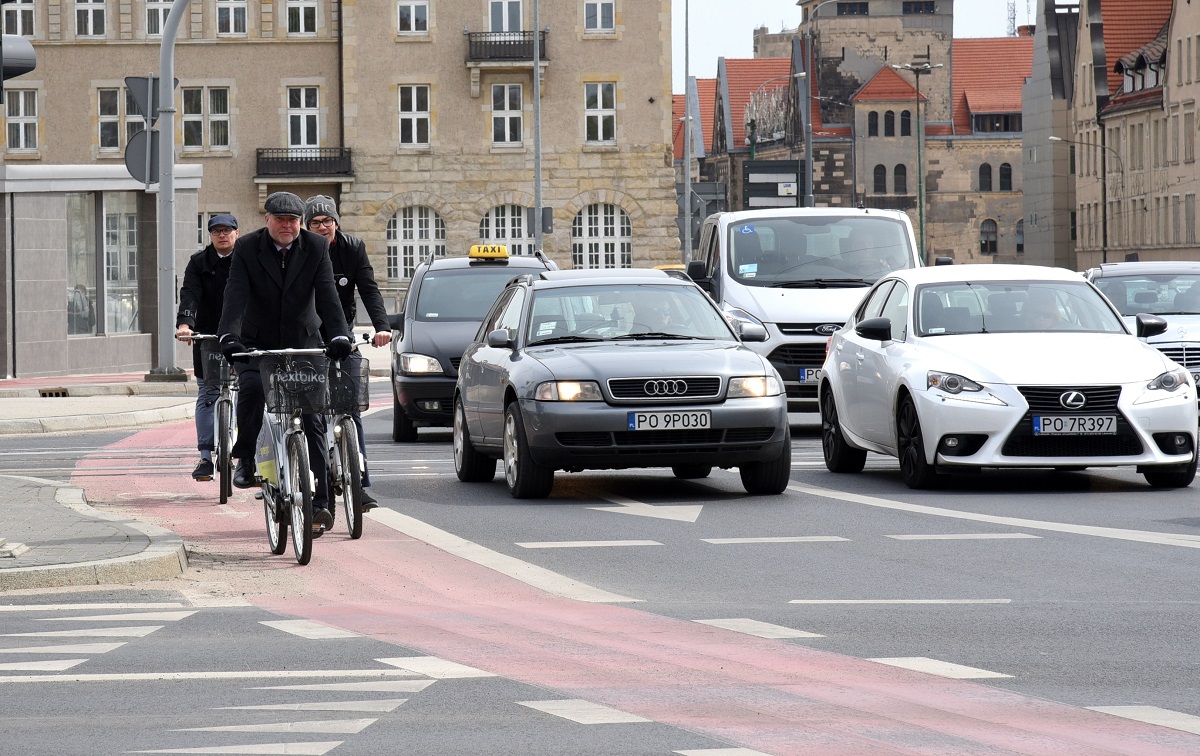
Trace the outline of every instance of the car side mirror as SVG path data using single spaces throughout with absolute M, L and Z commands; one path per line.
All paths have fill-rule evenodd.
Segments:
M 855 333 L 859 336 L 865 339 L 882 342 L 892 340 L 891 331 L 891 322 L 889 318 L 877 317 L 862 321 L 855 326 Z
M 1136 334 L 1138 338 L 1149 338 L 1164 333 L 1168 326 L 1167 321 L 1160 317 L 1146 313 L 1139 313 L 1136 317 Z
M 388 314 L 387 318 L 390 329 L 396 332 L 403 333 L 404 325 L 404 313 Z
M 934 262 L 934 266 L 950 265 L 954 265 L 954 258 L 947 256 L 936 256 Z
M 768 336 L 766 328 L 760 324 L 741 322 L 738 328 L 739 334 L 743 342 L 765 342 Z
M 507 329 L 501 328 L 490 331 L 487 335 L 486 342 L 489 347 L 496 348 L 507 348 L 512 349 L 514 341 Z

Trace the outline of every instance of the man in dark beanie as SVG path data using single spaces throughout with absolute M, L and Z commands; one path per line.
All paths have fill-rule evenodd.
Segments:
M 304 225 L 308 230 L 321 235 L 329 241 L 329 255 L 334 274 L 334 279 L 346 321 L 353 330 L 356 316 L 355 292 L 357 288 L 375 332 L 372 339 L 373 346 L 382 347 L 391 341 L 391 331 L 383 301 L 370 264 L 364 242 L 360 239 L 342 232 L 336 202 L 328 196 L 316 195 L 305 201 Z M 354 415 L 358 427 L 359 445 L 364 461 L 362 486 L 366 489 L 370 486 L 370 478 L 366 463 L 366 445 L 361 417 L 357 411 Z M 363 510 L 373 509 L 378 504 L 368 491 L 363 490 Z M 355 351 L 348 360 L 356 371 L 363 356 Z

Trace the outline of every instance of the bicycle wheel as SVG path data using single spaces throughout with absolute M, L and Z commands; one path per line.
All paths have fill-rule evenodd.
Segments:
M 337 444 L 341 475 L 341 488 L 347 528 L 352 539 L 361 538 L 363 522 L 362 497 L 362 460 L 358 443 L 357 422 L 351 417 L 347 416 L 342 419 L 342 431 Z
M 281 513 L 277 511 L 282 505 L 282 501 L 278 491 L 272 489 L 269 483 L 265 482 L 261 486 L 269 548 L 273 555 L 280 555 L 286 550 L 287 542 L 287 526 L 289 513 Z
M 291 433 L 287 439 L 288 462 L 288 490 L 284 498 L 290 503 L 293 551 L 299 564 L 304 565 L 309 563 L 312 551 L 313 497 L 311 486 L 312 475 L 310 469 L 307 442 L 303 433 Z
M 220 494 L 220 503 L 225 504 L 232 493 L 232 462 L 231 457 L 233 412 L 232 403 L 224 399 L 219 399 L 217 404 L 216 423 L 217 466 Z

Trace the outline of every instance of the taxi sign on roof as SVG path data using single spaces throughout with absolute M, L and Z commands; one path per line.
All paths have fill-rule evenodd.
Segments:
M 473 259 L 505 259 L 509 257 L 508 251 L 506 245 L 473 245 L 469 251 L 469 257 Z

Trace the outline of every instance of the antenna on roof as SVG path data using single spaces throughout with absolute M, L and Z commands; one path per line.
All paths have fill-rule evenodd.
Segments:
M 1016 36 L 1016 4 L 1015 0 L 1009 0 L 1007 8 L 1008 25 L 1007 30 L 1008 37 Z

